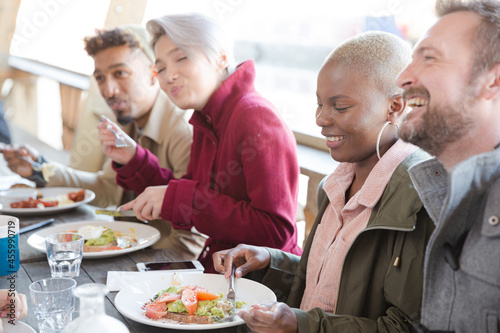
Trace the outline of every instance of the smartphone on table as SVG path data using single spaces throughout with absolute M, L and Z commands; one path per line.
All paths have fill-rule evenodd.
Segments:
M 191 260 L 189 261 L 173 261 L 151 262 L 142 262 L 136 264 L 138 270 L 142 272 L 149 271 L 164 270 L 168 271 L 187 272 L 196 272 L 194 271 L 203 272 L 204 268 L 199 261 L 195 260 Z

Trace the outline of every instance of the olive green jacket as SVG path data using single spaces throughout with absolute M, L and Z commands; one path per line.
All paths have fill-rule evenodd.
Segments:
M 424 208 L 410 180 L 406 169 L 430 157 L 419 149 L 403 161 L 394 172 L 380 200 L 374 208 L 366 228 L 356 238 L 350 247 L 343 262 L 335 315 L 326 313 L 317 307 L 307 312 L 297 309 L 300 305 L 305 288 L 307 261 L 314 235 L 329 202 L 322 188 L 318 197 L 324 197 L 317 217 L 301 258 L 275 249 L 268 249 L 271 254 L 271 264 L 261 281 L 275 292 L 279 300 L 284 301 L 293 308 L 298 320 L 298 332 L 412 332 L 411 324 L 420 317 L 424 251 L 434 225 Z

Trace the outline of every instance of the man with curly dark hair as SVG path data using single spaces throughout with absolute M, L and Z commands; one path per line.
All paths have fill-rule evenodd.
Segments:
M 172 170 L 178 178 L 185 174 L 189 160 L 192 137 L 192 128 L 185 119 L 185 112 L 176 107 L 161 90 L 158 83 L 154 56 L 149 44 L 149 35 L 141 26 L 128 25 L 119 28 L 104 30 L 97 30 L 95 35 L 84 38 L 85 50 L 93 58 L 95 67 L 93 75 L 102 96 L 119 123 L 123 126 L 120 130 L 142 146 L 148 148 L 158 159 L 161 165 Z M 35 180 L 39 186 L 58 186 L 79 187 L 89 189 L 96 193 L 96 198 L 91 204 L 103 207 L 119 205 L 134 198 L 135 194 L 131 192 L 125 192 L 115 182 L 116 173 L 111 167 L 111 160 L 107 160 L 99 172 L 86 172 L 53 162 L 53 174 L 46 182 L 39 172 L 33 171 L 29 163 L 19 158 L 19 155 L 25 155 L 33 159 L 43 162 L 43 158 L 38 153 L 28 149 L 7 147 L 4 154 L 10 169 L 22 176 Z M 197 258 L 205 241 L 205 236 L 190 230 L 173 230 L 169 222 L 161 220 L 148 221 L 161 232 L 161 238 L 154 247 L 171 248 L 186 255 L 186 258 Z M 101 113 L 92 110 L 87 120 L 87 124 L 79 123 L 79 127 L 95 130 Z M 86 158 L 98 150 L 102 154 L 100 145 L 91 149 L 88 155 L 84 150 L 80 154 Z

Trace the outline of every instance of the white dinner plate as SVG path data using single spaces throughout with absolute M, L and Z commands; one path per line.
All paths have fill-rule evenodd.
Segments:
M 27 241 L 31 247 L 42 252 L 46 252 L 45 237 L 53 233 L 75 231 L 82 226 L 86 225 L 103 226 L 109 228 L 114 231 L 118 231 L 124 235 L 134 235 L 138 243 L 134 246 L 120 250 L 114 250 L 99 252 L 84 252 L 83 258 L 104 258 L 122 255 L 123 254 L 136 251 L 152 245 L 160 238 L 160 232 L 154 227 L 141 223 L 116 221 L 112 222 L 100 220 L 86 220 L 86 221 L 58 224 L 48 228 L 44 228 L 31 235 Z
M 188 330 L 216 329 L 244 324 L 244 320 L 237 316 L 234 322 L 206 324 L 184 324 L 162 321 L 162 319 L 152 320 L 145 316 L 144 304 L 160 291 L 165 289 L 172 285 L 172 277 L 174 273 L 166 273 L 163 275 L 154 275 L 149 279 L 138 283 L 132 284 L 122 289 L 116 296 L 114 303 L 119 312 L 125 316 L 133 320 L 147 325 L 173 329 Z M 237 300 L 246 302 L 246 308 L 256 304 L 265 304 L 276 300 L 275 294 L 267 287 L 254 281 L 243 278 L 235 279 L 236 299 Z M 209 291 L 217 294 L 222 293 L 227 294 L 229 285 L 223 275 L 215 274 L 190 273 L 182 275 L 184 281 L 183 285 L 195 285 L 206 288 Z
M 90 190 L 85 190 L 85 195 L 84 200 L 69 205 L 41 208 L 13 208 L 1 205 L 0 206 L 0 211 L 3 213 L 10 214 L 15 216 L 20 215 L 33 215 L 50 214 L 62 212 L 73 209 L 91 201 L 95 198 L 95 193 Z M 38 188 L 37 190 L 42 194 L 42 198 L 56 197 L 59 195 L 66 195 L 71 192 L 77 192 L 83 189 L 80 188 L 66 187 L 47 187 L 45 188 Z
M 36 333 L 36 331 L 30 326 L 25 323 L 20 321 L 16 321 L 14 325 L 9 323 L 7 318 L 2 318 L 3 331 L 7 333 Z

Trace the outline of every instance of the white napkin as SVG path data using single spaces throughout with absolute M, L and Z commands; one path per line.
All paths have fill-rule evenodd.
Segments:
M 118 291 L 127 286 L 131 284 L 146 280 L 153 277 L 164 276 L 169 279 L 175 271 L 149 271 L 145 272 L 127 271 L 108 271 L 107 276 L 107 286 L 110 291 Z M 182 275 L 187 274 L 201 274 L 203 273 L 198 271 L 186 272 L 182 271 Z

